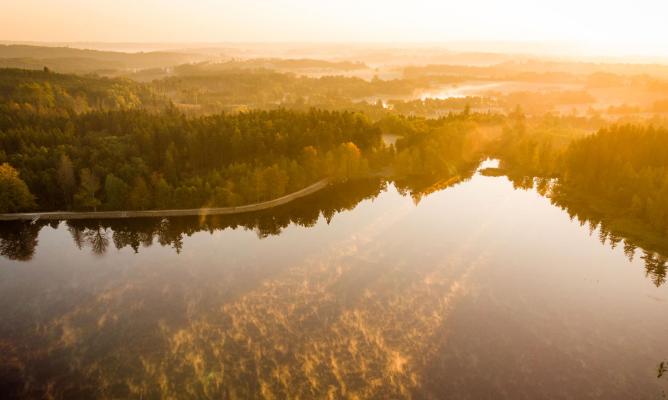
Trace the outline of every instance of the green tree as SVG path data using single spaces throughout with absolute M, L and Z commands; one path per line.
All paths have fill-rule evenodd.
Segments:
M 172 205 L 173 189 L 161 175 L 157 173 L 154 173 L 151 178 L 151 183 L 153 190 L 154 199 L 155 207 L 159 209 L 166 209 Z
M 282 196 L 286 193 L 286 189 L 288 182 L 289 178 L 286 172 L 281 169 L 278 165 L 275 164 L 265 169 L 264 174 L 264 180 L 267 184 L 266 191 L 268 199 L 274 199 Z
M 114 210 L 121 210 L 126 206 L 126 202 L 128 198 L 129 188 L 127 184 L 121 179 L 110 173 L 105 178 L 104 190 L 106 197 L 106 202 L 105 204 L 106 208 Z
M 95 196 L 100 187 L 100 180 L 87 168 L 83 168 L 80 172 L 80 182 L 79 189 L 74 197 L 75 204 L 80 208 L 97 210 L 97 207 L 101 204 L 100 200 Z
M 365 159 L 362 158 L 360 149 L 353 142 L 348 142 L 340 145 L 336 150 L 334 154 L 334 162 L 335 168 L 333 172 L 334 177 L 344 180 L 360 176 L 367 172 L 368 166 Z
M 20 178 L 17 170 L 7 163 L 0 164 L 0 212 L 17 212 L 26 210 L 36 207 L 34 197 L 30 192 L 24 181 Z
M 72 202 L 72 197 L 76 188 L 76 182 L 73 165 L 71 159 L 66 154 L 62 154 L 60 159 L 57 172 L 57 181 L 60 186 L 65 204 L 70 206 Z
M 128 203 L 130 208 L 136 210 L 144 210 L 150 207 L 151 203 L 150 193 L 147 185 L 145 181 L 142 177 L 137 177 L 134 181 L 133 185 L 128 198 Z

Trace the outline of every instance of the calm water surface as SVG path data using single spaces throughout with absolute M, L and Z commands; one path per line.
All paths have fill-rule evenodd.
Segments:
M 308 210 L 309 216 L 267 228 L 185 229 L 176 239 L 102 226 L 94 230 L 62 224 L 41 227 L 32 256 L 0 258 L 0 387 L 6 399 L 19 396 L 69 398 L 448 398 L 457 399 L 498 398 L 521 399 L 553 398 L 660 399 L 668 392 L 668 378 L 657 379 L 657 365 L 668 358 L 668 291 L 648 278 L 640 250 L 630 262 L 622 246 L 602 245 L 596 231 L 580 224 L 535 191 L 515 190 L 507 179 L 476 175 L 469 181 L 424 197 L 418 204 L 389 185 L 378 195 L 339 213 Z M 180 223 L 164 219 L 157 226 Z

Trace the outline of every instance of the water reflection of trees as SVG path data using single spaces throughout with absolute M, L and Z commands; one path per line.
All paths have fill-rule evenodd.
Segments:
M 447 189 L 457 184 L 467 181 L 473 176 L 477 169 L 479 162 L 462 162 L 445 171 L 438 174 L 428 174 L 396 177 L 394 183 L 398 191 L 403 195 L 411 197 L 417 205 L 422 199 L 432 193 Z
M 184 236 L 190 236 L 198 232 L 207 231 L 211 233 L 220 230 L 241 228 L 255 231 L 260 238 L 280 234 L 284 228 L 291 224 L 307 227 L 314 226 L 321 216 L 329 223 L 336 214 L 354 208 L 357 204 L 365 199 L 376 197 L 385 188 L 386 182 L 378 178 L 359 180 L 329 187 L 313 195 L 273 209 L 255 213 L 200 217 L 154 218 L 106 220 L 71 220 L 66 222 L 66 227 L 78 249 L 88 248 L 94 254 L 103 255 L 112 243 L 116 249 L 131 248 L 137 253 L 141 247 L 148 247 L 157 244 L 172 247 L 178 254 L 182 249 Z M 55 221 L 47 222 L 42 221 L 30 222 L 15 221 L 0 224 L 0 254 L 8 259 L 20 261 L 29 261 L 33 256 L 38 243 L 39 232 L 46 224 L 56 228 L 60 222 Z
M 561 189 L 557 182 L 551 179 L 543 178 L 534 178 L 520 175 L 514 176 L 509 174 L 508 178 L 516 189 L 530 190 L 534 189 L 541 195 L 550 197 L 551 203 L 565 211 L 572 220 L 577 220 L 581 226 L 587 225 L 592 236 L 598 229 L 598 239 L 604 245 L 608 245 L 614 249 L 619 245 L 623 246 L 624 254 L 632 262 L 638 250 L 642 252 L 640 258 L 644 261 L 646 274 L 657 287 L 663 285 L 666 281 L 668 265 L 668 238 L 658 238 L 651 232 L 637 228 L 634 235 L 622 233 L 618 226 L 624 222 L 609 218 L 603 207 L 591 203 L 591 199 L 585 201 L 578 195 Z
M 66 223 L 75 245 L 80 249 L 87 248 L 94 254 L 103 255 L 112 244 L 116 249 L 131 248 L 137 253 L 141 247 L 148 247 L 157 243 L 163 246 L 173 248 L 178 254 L 182 250 L 184 237 L 203 231 L 214 232 L 220 230 L 241 228 L 255 231 L 260 238 L 279 234 L 290 224 L 308 227 L 314 226 L 321 216 L 329 223 L 337 213 L 352 209 L 362 200 L 375 197 L 385 188 L 387 182 L 379 178 L 373 178 L 332 186 L 318 193 L 277 208 L 256 213 L 222 216 L 139 219 L 97 220 L 73 220 Z M 665 284 L 668 266 L 668 243 L 665 238 L 657 238 L 649 232 L 638 231 L 635 235 L 622 234 L 617 227 L 616 221 L 609 221 L 605 212 L 564 192 L 556 191 L 555 180 L 510 175 L 509 179 L 515 189 L 536 190 L 539 194 L 550 197 L 553 204 L 568 213 L 571 218 L 588 225 L 592 234 L 598 230 L 599 241 L 614 248 L 621 244 L 627 257 L 631 262 L 640 248 L 647 275 L 657 286 Z M 32 258 L 38 243 L 39 231 L 46 225 L 57 227 L 57 221 L 15 222 L 0 223 L 0 255 L 12 260 L 27 261 Z M 415 202 L 428 195 L 469 179 L 476 169 L 468 167 L 450 175 L 404 177 L 393 181 L 401 194 L 411 196 Z
M 454 248 L 420 268 L 387 268 L 391 265 L 405 265 L 419 250 L 404 252 L 399 260 L 395 254 L 378 255 L 379 241 L 396 221 L 382 214 L 360 226 L 356 234 L 337 239 L 279 273 L 236 275 L 215 267 L 215 276 L 177 268 L 154 274 L 151 268 L 135 267 L 132 273 L 96 282 L 78 291 L 57 290 L 52 296 L 36 298 L 38 312 L 19 330 L 11 329 L 0 349 L 0 386 L 6 376 L 7 387 L 16 394 L 12 397 L 97 398 L 409 398 L 420 389 L 420 373 L 444 342 L 450 316 L 470 291 L 470 273 L 487 260 L 481 255 L 460 263 L 467 248 Z M 93 232 L 89 238 L 104 236 Z M 11 306 L 20 309 L 20 301 Z
M 598 238 L 603 245 L 607 244 L 614 249 L 619 245 L 623 245 L 624 252 L 630 262 L 634 259 L 635 255 L 638 250 L 642 251 L 641 259 L 644 261 L 646 274 L 657 287 L 665 284 L 668 264 L 668 259 L 665 255 L 664 247 L 659 244 L 652 244 L 649 240 L 651 234 L 644 235 L 642 232 L 633 237 L 629 236 L 623 236 L 620 232 L 615 229 L 614 224 L 607 220 L 604 215 L 600 214 L 588 206 L 570 202 L 568 198 L 554 196 L 552 199 L 552 203 L 567 212 L 572 219 L 576 219 L 582 225 L 588 224 L 591 233 L 595 232 L 598 228 Z
M 27 261 L 32 258 L 38 243 L 38 238 L 39 232 L 46 223 L 27 223 L 19 221 L 13 221 L 0 224 L 0 255 L 12 260 L 23 261 Z
M 112 243 L 116 249 L 131 248 L 137 253 L 141 247 L 149 247 L 157 243 L 162 246 L 171 247 L 178 253 L 183 249 L 183 238 L 204 231 L 213 232 L 221 230 L 242 228 L 255 231 L 259 238 L 263 238 L 281 234 L 282 230 L 291 224 L 307 227 L 314 226 L 322 216 L 328 224 L 336 214 L 353 208 L 363 200 L 376 197 L 386 186 L 386 181 L 380 178 L 356 180 L 330 187 L 310 196 L 273 209 L 254 213 L 199 217 L 150 218 L 90 220 L 66 220 L 66 228 L 78 249 L 88 248 L 95 255 L 104 255 Z M 58 227 L 60 221 L 39 221 L 35 222 L 13 221 L 0 224 L 0 255 L 12 260 L 29 261 L 34 255 L 38 242 L 39 233 L 44 226 Z M 475 171 L 475 165 L 471 164 L 461 169 L 448 174 L 404 177 L 396 180 L 395 185 L 401 194 L 411 196 L 417 204 L 423 197 L 469 179 Z

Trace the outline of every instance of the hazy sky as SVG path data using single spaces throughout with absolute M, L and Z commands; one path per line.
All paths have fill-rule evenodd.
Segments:
M 564 0 L 470 0 L 448 1 L 424 0 L 332 0 L 328 1 L 296 0 L 0 0 L 0 40 L 33 41 L 174 42 L 276 41 L 379 42 L 438 42 L 487 40 L 500 41 L 566 41 L 594 47 L 603 52 L 622 54 L 668 55 L 668 1 Z

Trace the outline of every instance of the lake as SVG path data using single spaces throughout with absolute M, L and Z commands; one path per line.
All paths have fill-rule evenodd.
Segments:
M 508 81 L 466 81 L 455 84 L 440 85 L 439 87 L 417 91 L 417 96 L 420 100 L 433 99 L 463 98 L 481 96 L 489 96 L 495 94 L 509 94 L 519 92 L 534 92 L 543 93 L 547 92 L 572 91 L 583 90 L 583 85 L 563 83 L 539 82 L 532 82 L 514 81 L 510 80 Z
M 601 235 L 597 227 L 579 222 L 534 189 L 519 190 L 507 178 L 474 175 L 471 179 L 421 197 L 419 201 L 380 179 L 336 186 L 276 210 L 234 217 L 4 224 L 0 238 L 0 389 L 6 398 L 22 396 L 76 398 L 357 398 L 660 399 L 668 393 L 668 377 L 657 378 L 659 363 L 668 359 L 668 291 L 654 255 Z

